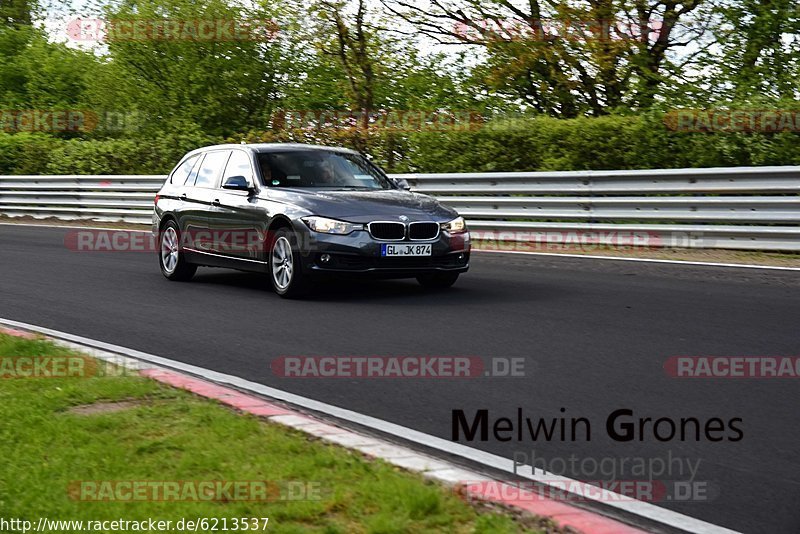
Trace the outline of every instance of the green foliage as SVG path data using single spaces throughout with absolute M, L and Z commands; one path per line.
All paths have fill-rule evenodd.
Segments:
M 413 147 L 402 170 L 429 172 L 572 170 L 675 168 L 752 165 L 788 165 L 800 163 L 800 134 L 787 132 L 772 134 L 744 133 L 691 133 L 670 131 L 664 121 L 663 115 L 654 113 L 640 116 L 608 116 L 596 118 L 557 119 L 545 117 L 492 122 L 483 128 L 468 132 L 436 133 L 422 133 L 411 136 L 409 144 Z
M 94 69 L 97 62 L 91 55 L 68 48 L 64 45 L 50 42 L 42 32 L 31 27 L 11 28 L 0 28 L 0 109 L 77 109 L 87 104 L 84 98 Z
M 43 174 L 51 155 L 51 151 L 55 146 L 64 141 L 43 134 L 19 133 L 12 135 L 0 132 L 0 174 L 14 174 L 18 175 L 33 174 Z
M 799 133 L 682 133 L 669 130 L 663 116 L 673 108 L 800 109 L 797 43 L 780 37 L 798 32 L 798 12 L 790 0 L 778 0 L 773 11 L 752 0 L 736 0 L 708 13 L 718 46 L 709 47 L 693 72 L 666 69 L 674 60 L 666 61 L 660 75 L 672 83 L 648 109 L 629 106 L 621 95 L 630 95 L 637 87 L 613 85 L 618 96 L 608 93 L 590 105 L 570 73 L 583 63 L 571 63 L 560 72 L 558 58 L 569 57 L 597 67 L 596 82 L 608 86 L 615 79 L 614 52 L 636 53 L 630 42 L 605 41 L 582 44 L 588 55 L 575 57 L 576 43 L 515 40 L 508 43 L 490 42 L 482 55 L 469 55 L 466 49 L 450 55 L 423 52 L 415 40 L 380 29 L 393 27 L 395 20 L 370 10 L 365 19 L 365 57 L 344 54 L 348 62 L 357 59 L 368 67 L 370 94 L 358 96 L 353 84 L 353 70 L 337 52 L 337 27 L 322 15 L 317 0 L 239 3 L 222 0 L 99 0 L 108 20 L 226 20 L 277 21 L 278 34 L 268 40 L 158 39 L 111 39 L 105 47 L 85 51 L 49 41 L 46 32 L 25 23 L 26 13 L 36 13 L 36 1 L 14 0 L 3 2 L 6 24 L 0 24 L 0 119 L 3 112 L 73 110 L 98 117 L 99 123 L 83 131 L 17 132 L 0 120 L 0 174 L 72 173 L 165 173 L 190 149 L 228 139 L 233 142 L 293 141 L 352 147 L 365 150 L 391 172 L 414 171 L 433 172 L 616 169 L 796 164 L 800 160 Z M 286 131 L 269 129 L 277 110 L 353 110 L 366 100 L 374 112 L 466 111 L 495 119 L 471 129 L 443 131 L 358 130 L 336 129 Z M 531 90 L 555 98 L 535 116 L 501 117 L 531 109 Z M 334 2 L 345 15 L 352 2 Z M 595 83 L 588 77 L 578 84 Z
M 715 77 L 731 81 L 727 84 L 720 84 L 717 90 L 724 97 L 740 99 L 788 98 L 797 99 L 799 87 L 798 76 L 800 72 L 800 41 L 796 38 L 800 29 L 800 7 L 796 0 L 739 0 L 723 3 L 716 9 L 724 23 L 714 29 L 718 45 L 709 55 L 706 66 L 713 72 Z
M 127 139 L 64 140 L 41 134 L 0 134 L 0 174 L 163 174 L 168 172 L 185 152 L 200 146 L 222 142 L 301 142 L 355 148 L 365 141 L 376 162 L 391 172 L 469 172 L 590 170 L 769 165 L 800 165 L 800 134 L 789 132 L 769 134 L 747 133 L 688 133 L 671 131 L 665 124 L 663 115 L 654 113 L 641 116 L 607 116 L 596 118 L 558 119 L 543 117 L 496 120 L 472 130 L 417 132 L 370 131 L 368 136 L 357 130 L 289 130 L 252 132 L 223 139 L 206 136 L 199 132 Z
M 174 134 L 142 139 L 98 139 L 94 140 L 60 139 L 41 134 L 18 133 L 13 135 L 0 134 L 0 174 L 167 174 L 185 153 L 197 147 L 215 143 L 220 140 L 197 134 L 183 135 Z
M 30 25 L 32 21 L 32 16 L 37 9 L 39 3 L 34 0 L 0 0 L 0 25 L 13 26 L 17 27 L 21 26 Z
M 127 3 L 110 5 L 106 11 L 106 19 L 125 23 L 138 20 L 145 29 L 139 32 L 139 37 L 128 38 L 112 32 L 108 41 L 108 62 L 102 65 L 99 85 L 105 91 L 96 91 L 93 95 L 100 109 L 122 111 L 140 110 L 150 122 L 169 123 L 176 120 L 188 120 L 198 125 L 209 135 L 227 135 L 249 128 L 266 125 L 266 119 L 279 95 L 279 80 L 287 71 L 292 60 L 291 46 L 256 31 L 237 36 L 233 34 L 233 20 L 244 30 L 247 24 L 266 28 L 280 13 L 278 7 L 255 7 L 249 10 L 222 0 L 137 0 Z M 167 29 L 152 22 L 161 20 L 178 21 L 176 26 Z M 232 31 L 230 35 L 217 38 L 213 35 L 226 28 Z M 193 35 L 210 24 L 212 34 Z

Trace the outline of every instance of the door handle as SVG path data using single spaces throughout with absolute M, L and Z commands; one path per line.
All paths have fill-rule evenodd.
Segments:
M 219 199 L 215 199 L 212 201 L 212 205 L 215 206 L 220 206 L 220 202 Z
M 179 198 L 180 200 L 185 201 L 187 198 L 187 194 L 185 193 L 183 194 L 181 194 Z

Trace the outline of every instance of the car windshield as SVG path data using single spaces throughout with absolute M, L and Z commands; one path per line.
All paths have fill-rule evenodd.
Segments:
M 349 153 L 317 150 L 290 150 L 292 151 L 262 153 L 258 157 L 265 186 L 274 187 L 346 189 L 388 189 L 392 187 L 387 178 L 363 156 Z

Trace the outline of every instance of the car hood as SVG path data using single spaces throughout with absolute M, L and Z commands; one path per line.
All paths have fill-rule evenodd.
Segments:
M 316 215 L 356 222 L 368 222 L 376 220 L 395 220 L 404 215 L 411 221 L 433 220 L 440 221 L 450 220 L 458 215 L 454 210 L 443 205 L 433 198 L 422 194 L 396 190 L 358 191 L 332 190 L 318 190 L 281 188 L 268 190 L 268 199 L 294 205 Z

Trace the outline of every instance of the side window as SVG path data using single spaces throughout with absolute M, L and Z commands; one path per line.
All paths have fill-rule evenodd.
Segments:
M 254 183 L 254 177 L 250 157 L 246 152 L 239 150 L 234 150 L 227 164 L 221 184 L 225 184 L 231 177 L 244 177 L 248 185 L 252 186 Z
M 214 151 L 207 153 L 200 167 L 195 183 L 195 187 L 215 187 L 228 159 L 231 151 L 225 150 L 223 151 Z
M 175 185 L 181 185 L 185 184 L 193 168 L 199 159 L 200 158 L 196 155 L 185 160 L 171 175 L 170 182 Z
M 193 187 L 194 185 L 200 169 L 202 165 L 202 162 L 205 158 L 205 153 L 198 156 L 197 161 L 188 177 L 185 182 L 184 185 L 188 187 Z

